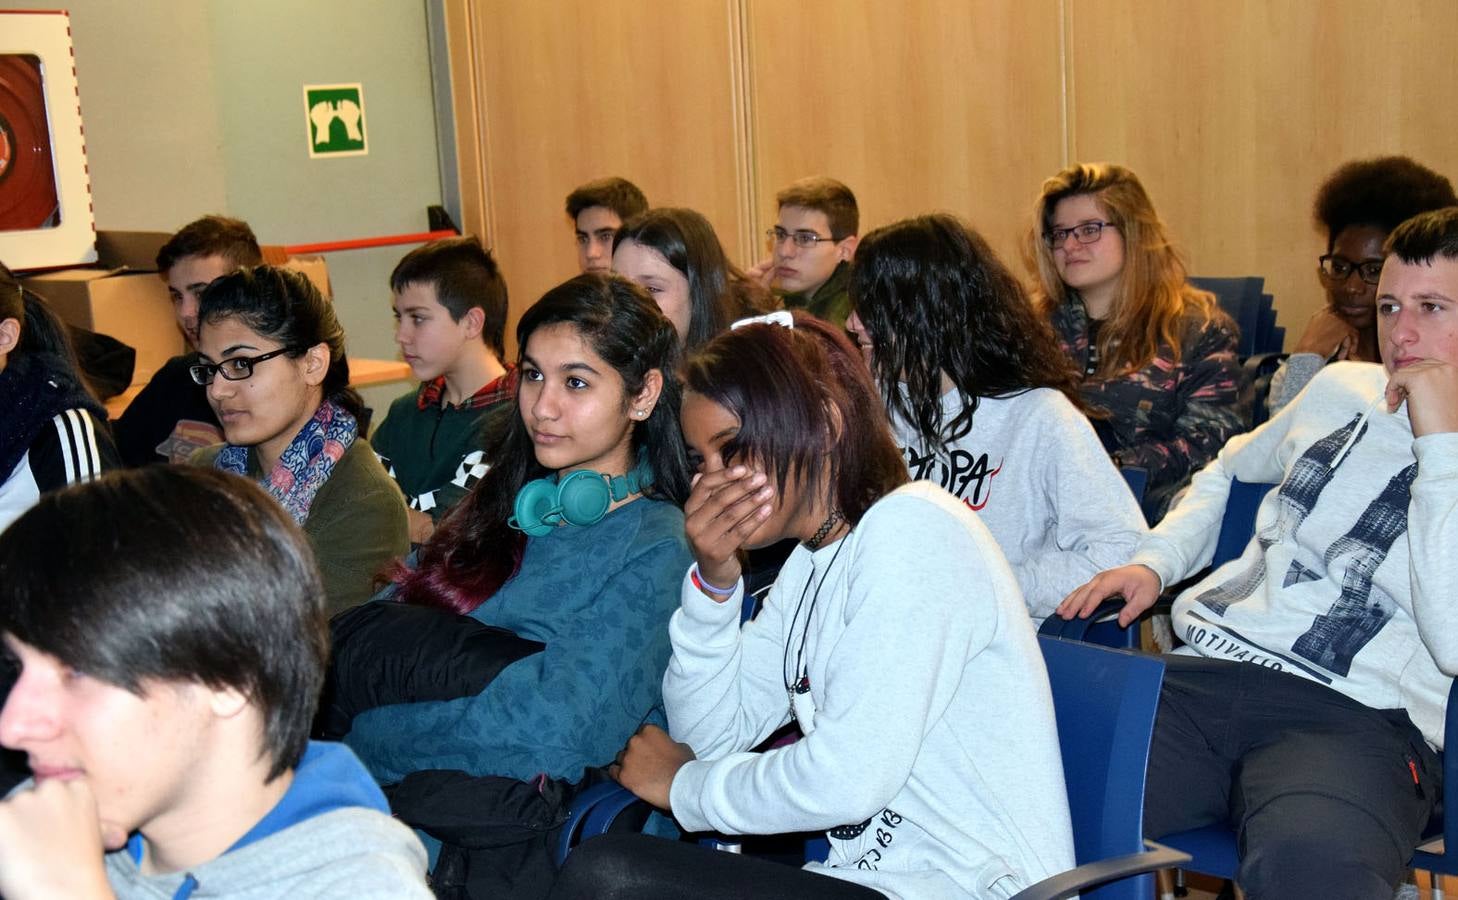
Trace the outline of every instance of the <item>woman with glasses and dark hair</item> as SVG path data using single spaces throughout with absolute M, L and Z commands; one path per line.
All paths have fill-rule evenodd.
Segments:
M 924 480 L 910 483 L 882 411 L 882 401 L 856 351 L 838 328 L 798 310 L 737 326 L 688 357 L 681 419 L 699 471 L 685 508 L 687 536 L 696 561 L 681 584 L 680 604 L 668 627 L 673 653 L 662 686 L 669 733 L 648 725 L 632 738 L 611 771 L 626 788 L 673 815 L 687 830 L 749 835 L 807 831 L 827 833 L 829 857 L 804 869 L 642 835 L 605 835 L 586 842 L 567 859 L 552 898 L 839 898 L 1007 896 L 1071 864 L 1071 835 L 1047 674 L 1015 580 L 989 531 L 966 505 Z M 744 582 L 739 552 L 789 538 L 797 542 L 756 618 L 740 627 Z M 761 753 L 746 752 L 793 722 L 804 736 Z
M 121 464 L 106 424 L 106 412 L 85 384 L 64 327 L 37 295 L 23 289 L 11 271 L 0 263 L 0 532 L 38 501 L 42 494 L 72 483 L 88 481 Z
M 1326 294 L 1326 306 L 1311 318 L 1290 356 L 1273 375 L 1268 403 L 1273 414 L 1288 404 L 1326 363 L 1343 360 L 1378 362 L 1376 290 L 1383 263 L 1383 245 L 1388 235 L 1403 221 L 1424 212 L 1458 204 L 1453 187 L 1447 178 L 1405 156 L 1389 156 L 1348 162 L 1331 174 L 1318 189 L 1313 211 L 1316 226 L 1326 235 L 1326 252 L 1318 258 L 1318 278 Z
M 1161 518 L 1173 495 L 1242 427 L 1237 405 L 1240 384 L 1236 324 L 1217 306 L 1213 296 L 1188 284 L 1185 265 L 1135 173 L 1116 164 L 1096 163 L 1070 166 L 1044 182 L 1025 250 L 1034 270 L 1036 297 L 1077 370 L 1083 399 L 1100 415 L 1092 423 L 1116 465 L 1142 468 L 1149 474 L 1142 507 L 1151 524 Z
M 407 517 L 401 494 L 378 461 L 359 429 L 364 404 L 350 386 L 344 335 L 330 304 L 301 272 L 260 265 L 220 277 L 205 290 L 199 304 L 198 363 L 189 369 L 193 379 L 202 385 L 222 427 L 226 443 L 198 451 L 192 461 L 255 478 L 278 500 L 309 537 L 321 569 L 329 614 L 364 602 L 373 592 L 374 580 L 390 562 L 409 551 Z
M 674 325 L 685 348 L 694 349 L 728 327 L 734 320 L 769 309 L 775 303 L 766 290 L 746 277 L 728 259 L 709 221 L 701 214 L 688 208 L 655 208 L 629 220 L 618 230 L 613 243 L 613 271 L 644 288 Z
M 1124 561 L 1146 531 L 1138 506 L 1083 414 L 1078 384 L 1049 326 L 1029 301 L 1020 283 L 979 235 L 954 216 L 939 214 L 901 221 L 875 230 L 861 239 L 848 284 L 853 308 L 847 324 L 873 369 L 911 478 L 934 480 L 979 513 L 1007 557 L 1033 617 L 1044 618 L 1075 588 L 1105 566 Z

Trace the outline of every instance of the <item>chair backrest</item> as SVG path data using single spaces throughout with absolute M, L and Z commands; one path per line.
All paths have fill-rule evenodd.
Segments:
M 1284 329 L 1276 326 L 1277 313 L 1273 305 L 1273 295 L 1265 293 L 1260 296 L 1257 331 L 1253 355 L 1283 352 Z
M 1192 276 L 1188 280 L 1192 286 L 1213 293 L 1222 309 L 1236 322 L 1240 332 L 1240 338 L 1237 351 L 1238 356 L 1245 357 L 1261 351 L 1257 349 L 1261 326 L 1261 303 L 1264 280 L 1262 276 L 1252 276 L 1221 278 Z
M 1147 468 L 1136 466 L 1126 466 L 1120 468 L 1120 472 L 1134 497 L 1137 503 L 1142 504 L 1148 481 L 1149 476 Z
M 1254 533 L 1256 516 L 1261 502 L 1269 490 L 1276 485 L 1269 483 L 1249 483 L 1233 479 L 1211 565 L 1217 567 L 1230 560 L 1239 557 L 1244 551 Z
M 1142 818 L 1146 766 L 1165 663 L 1155 657 L 1044 636 L 1038 637 L 1050 679 L 1073 828 L 1076 860 L 1079 864 L 1144 851 Z M 1083 897 L 1110 900 L 1153 896 L 1153 876 L 1145 875 L 1084 892 Z

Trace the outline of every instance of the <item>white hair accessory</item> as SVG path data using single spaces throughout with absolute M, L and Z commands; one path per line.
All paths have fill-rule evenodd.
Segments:
M 788 310 L 783 309 L 762 315 L 744 318 L 736 321 L 729 326 L 733 330 L 746 326 L 760 324 L 769 324 L 778 325 L 790 329 L 795 328 L 792 313 Z

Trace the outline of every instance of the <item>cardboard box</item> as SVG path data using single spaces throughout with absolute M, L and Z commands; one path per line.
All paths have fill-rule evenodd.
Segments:
M 59 317 L 70 324 L 114 337 L 136 349 L 137 357 L 133 385 L 145 385 L 168 359 L 185 351 L 185 342 L 177 325 L 165 283 L 155 271 L 155 254 L 171 235 L 160 232 L 99 231 L 95 237 L 99 263 L 96 267 L 72 268 L 34 274 L 22 280 L 25 286 L 45 298 Z
M 185 344 L 177 325 L 165 284 L 154 271 L 141 273 L 95 269 L 65 269 L 39 274 L 23 279 L 24 285 L 44 298 L 61 319 L 73 325 L 111 336 L 135 348 L 137 353 L 133 384 L 145 384 L 167 360 L 185 351 Z

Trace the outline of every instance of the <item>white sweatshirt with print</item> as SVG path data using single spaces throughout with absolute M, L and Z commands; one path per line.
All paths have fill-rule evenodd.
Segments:
M 1172 618 L 1187 652 L 1269 666 L 1317 681 L 1377 710 L 1403 707 L 1430 744 L 1442 750 L 1445 706 L 1452 676 L 1458 672 L 1458 433 L 1434 434 L 1414 439 L 1405 404 L 1390 414 L 1381 398 L 1388 377 L 1378 364 L 1341 362 L 1324 367 L 1290 405 L 1256 431 L 1235 437 L 1193 481 L 1188 493 L 1142 544 L 1131 561 L 1151 567 L 1166 585 L 1184 578 L 1210 563 L 1231 481 L 1280 482 L 1259 506 L 1255 536 L 1240 557 L 1225 564 L 1176 599 Z
M 913 479 L 927 479 L 940 484 L 976 511 L 1001 547 L 1017 579 L 1032 616 L 1044 620 L 1068 594 L 1101 571 L 1123 563 L 1148 531 L 1137 502 L 1085 417 L 1059 391 L 1041 388 L 1006 397 L 979 399 L 970 431 L 942 452 L 932 452 L 916 429 L 897 415 L 891 417 L 892 430 Z M 942 423 L 950 422 L 962 409 L 955 390 L 942 395 Z
M 848 536 L 813 553 L 801 545 L 789 556 L 758 618 L 738 628 L 739 594 L 718 604 L 684 581 L 681 609 L 671 619 L 672 658 L 663 685 L 671 735 L 693 747 L 698 759 L 682 767 L 671 786 L 672 812 L 686 829 L 755 834 L 837 829 L 823 873 L 861 882 L 894 898 L 1004 897 L 1073 865 L 1072 839 L 1047 672 L 1016 583 L 985 526 L 959 501 L 932 485 L 915 481 L 877 502 Z M 805 738 L 760 754 L 746 752 L 790 720 L 789 684 L 806 675 L 809 691 L 795 695 L 796 713 Z

